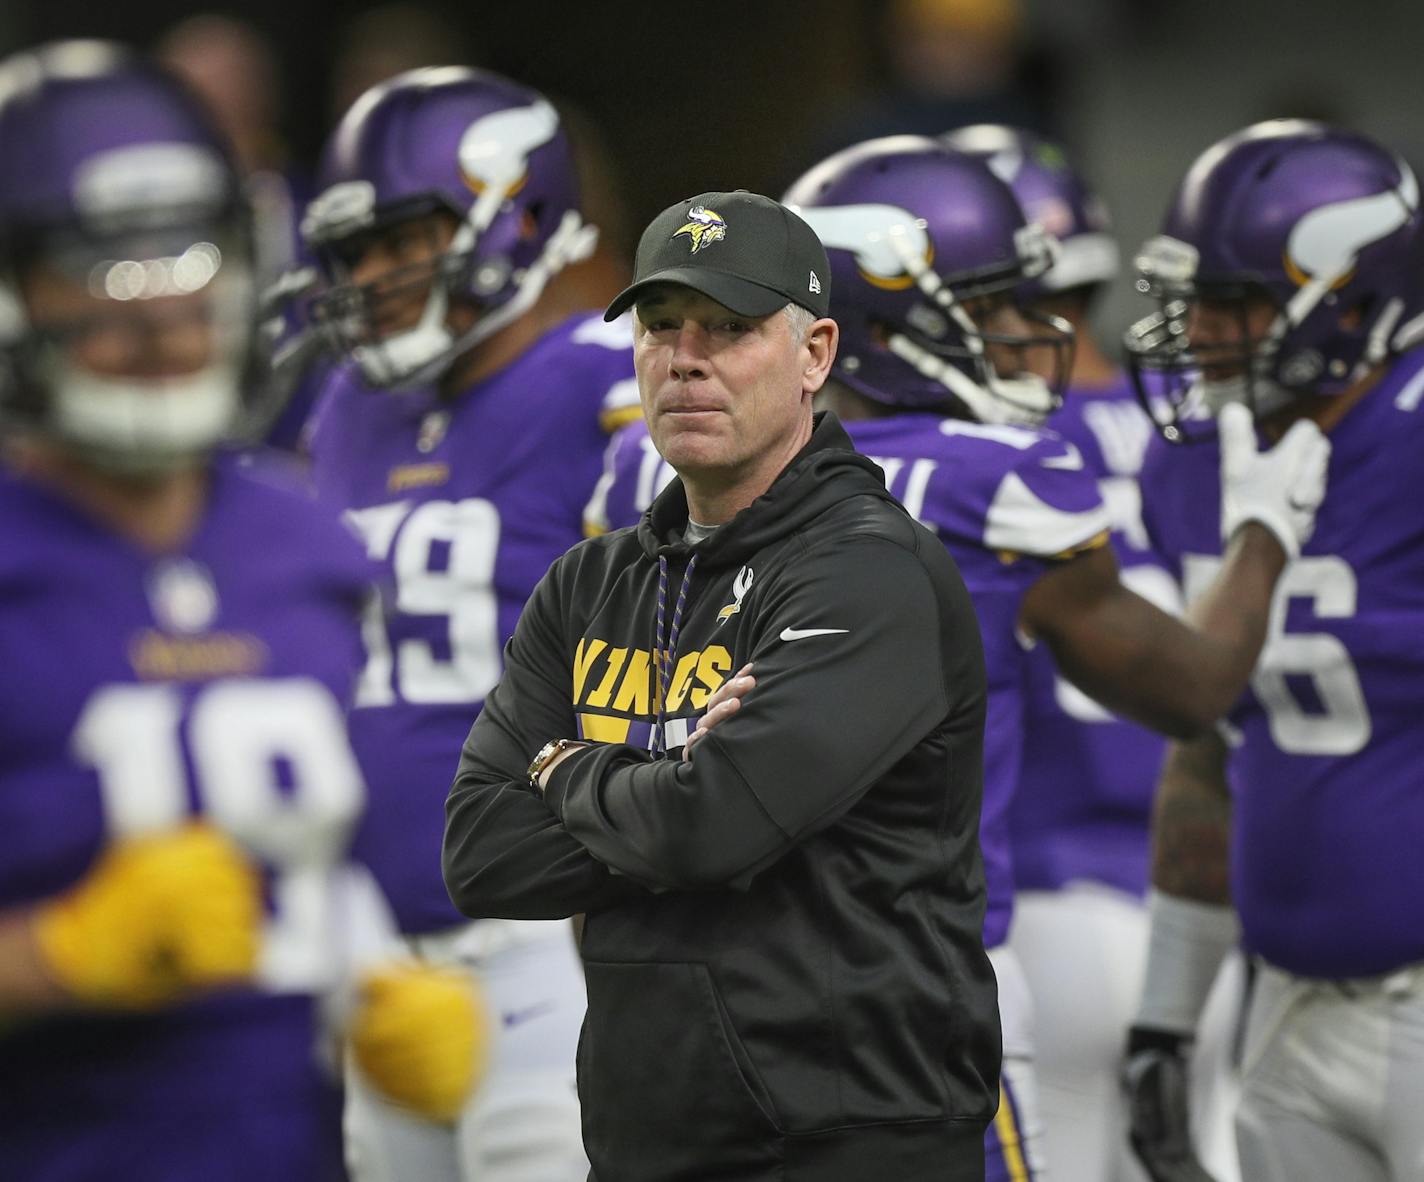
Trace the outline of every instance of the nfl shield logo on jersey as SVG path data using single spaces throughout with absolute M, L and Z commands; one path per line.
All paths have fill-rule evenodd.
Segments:
M 168 632 L 186 634 L 202 632 L 210 627 L 218 613 L 218 596 L 210 573 L 200 564 L 188 559 L 174 559 L 159 565 L 150 577 L 148 590 L 151 608 L 157 623 Z

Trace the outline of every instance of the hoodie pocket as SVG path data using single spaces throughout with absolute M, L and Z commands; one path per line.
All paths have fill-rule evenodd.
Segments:
M 756 1161 L 769 1163 L 780 1157 L 780 1135 L 769 1098 L 755 1076 L 706 966 L 694 963 L 596 963 L 587 963 L 588 1013 L 578 1059 L 579 1086 L 588 1150 L 598 1172 L 599 1162 L 623 1167 L 628 1177 L 640 1176 L 633 1163 L 720 1161 L 749 1167 Z

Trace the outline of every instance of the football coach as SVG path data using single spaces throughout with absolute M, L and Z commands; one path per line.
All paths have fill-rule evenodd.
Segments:
M 997 1101 L 999 1038 L 994 981 L 980 938 L 985 899 L 977 837 L 986 684 L 976 618 L 951 557 L 887 493 L 878 468 L 858 454 L 835 417 L 811 411 L 837 350 L 825 249 L 800 217 L 768 198 L 741 191 L 705 194 L 665 209 L 640 238 L 633 282 L 606 310 L 610 320 L 631 307 L 639 391 L 653 443 L 678 474 L 637 527 L 583 542 L 555 563 L 534 593 L 506 650 L 503 677 L 471 730 L 447 804 L 443 873 L 453 901 L 470 917 L 557 918 L 583 912 L 588 1004 L 578 1061 L 585 1141 L 596 1181 L 955 1182 L 983 1178 L 983 1132 Z

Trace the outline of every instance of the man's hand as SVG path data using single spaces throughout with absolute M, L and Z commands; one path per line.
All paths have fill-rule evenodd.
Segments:
M 1135 1155 L 1153 1182 L 1215 1182 L 1195 1155 L 1190 1138 L 1187 1057 L 1191 1040 L 1182 1035 L 1141 1027 L 1132 1027 L 1121 1077 L 1129 1111 L 1129 1139 Z
M 749 662 L 733 677 L 725 681 L 711 696 L 695 730 L 689 736 L 684 747 L 684 759 L 692 760 L 694 747 L 713 729 L 732 715 L 740 708 L 741 700 L 756 684 L 752 672 L 753 666 Z
M 384 1097 L 432 1122 L 452 1123 L 487 1069 L 491 1038 L 489 1018 L 471 977 L 417 963 L 388 964 L 370 973 L 361 983 L 359 999 L 348 1028 L 355 1062 Z
M 263 913 L 258 872 L 232 840 L 210 827 L 195 823 L 177 831 L 123 841 L 105 851 L 88 875 L 67 893 L 35 909 L 32 932 L 46 971 L 71 996 L 90 1005 L 147 1009 L 175 1000 L 186 992 L 249 979 L 256 967 Z
M 1274 534 L 1291 561 L 1299 555 L 1300 549 L 1313 532 L 1315 516 L 1325 494 L 1330 444 L 1315 422 L 1304 419 L 1295 422 L 1277 444 L 1268 451 L 1258 453 L 1252 415 L 1244 405 L 1233 403 L 1223 408 L 1218 417 L 1221 458 L 1223 542 L 1228 542 L 1245 522 L 1256 521 Z

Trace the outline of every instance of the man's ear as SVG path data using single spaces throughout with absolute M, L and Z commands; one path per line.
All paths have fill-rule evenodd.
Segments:
M 839 337 L 839 327 L 833 319 L 822 318 L 813 322 L 809 328 L 803 347 L 809 361 L 803 373 L 803 393 L 815 394 L 827 380 L 836 355 Z

